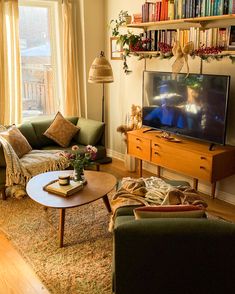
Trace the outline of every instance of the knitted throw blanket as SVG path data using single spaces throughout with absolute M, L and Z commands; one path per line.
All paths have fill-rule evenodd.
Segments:
M 118 190 L 114 195 L 111 201 L 113 216 L 110 221 L 109 230 L 112 231 L 113 226 L 113 222 L 115 215 L 115 211 L 120 207 L 134 205 L 143 205 L 147 206 L 154 205 L 172 205 L 187 204 L 200 205 L 207 208 L 207 203 L 201 198 L 195 190 L 190 187 L 186 186 L 182 186 L 174 187 L 168 184 L 163 180 L 154 176 L 149 178 L 141 178 L 137 179 L 129 178 L 122 178 L 121 186 Z
M 6 186 L 11 186 L 17 184 L 25 186 L 29 180 L 29 179 L 38 174 L 49 171 L 58 170 L 64 169 L 69 166 L 69 162 L 63 157 L 59 155 L 60 150 L 33 150 L 26 154 L 21 158 L 19 159 L 11 145 L 5 139 L 0 136 L 0 144 L 2 145 L 5 159 L 6 163 Z

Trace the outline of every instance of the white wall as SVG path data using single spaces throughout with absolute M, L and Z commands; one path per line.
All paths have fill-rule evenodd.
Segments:
M 86 106 L 85 113 L 82 113 L 82 115 L 95 120 L 101 120 L 101 111 L 102 89 L 102 84 L 92 84 L 88 83 L 88 76 L 90 67 L 95 58 L 100 55 L 100 51 L 105 51 L 105 24 L 104 20 L 105 16 L 104 4 L 104 0 L 83 0 L 83 11 L 84 15 L 83 40 L 80 41 L 83 42 L 83 51 L 85 63 L 83 71 L 85 86 L 84 98 L 86 101 Z
M 109 88 L 107 92 L 108 116 L 108 125 L 109 129 L 108 134 L 108 147 L 116 154 L 125 153 L 125 144 L 122 142 L 120 134 L 116 132 L 116 128 L 121 124 L 125 123 L 125 117 L 130 111 L 131 104 L 136 104 L 141 105 L 142 101 L 142 74 L 145 64 L 144 60 L 138 61 L 136 57 L 132 57 L 128 59 L 129 66 L 132 71 L 131 75 L 125 75 L 122 69 L 122 61 L 118 61 L 114 60 L 110 61 L 114 72 L 114 83 L 109 85 Z M 222 74 L 231 75 L 231 86 L 229 112 L 229 122 L 227 143 L 230 144 L 235 145 L 235 75 L 235 65 L 228 59 L 221 61 L 212 61 L 209 63 L 203 61 L 203 73 Z M 105 0 L 106 23 L 108 24 L 111 19 L 116 19 L 121 10 L 127 10 L 131 14 L 141 12 L 141 6 L 144 1 L 142 0 L 129 1 L 119 0 Z M 229 201 L 235 203 L 235 176 L 232 176 L 218 183 L 217 187 L 220 191 L 221 198 Z M 167 71 L 171 71 L 171 66 L 173 62 L 173 58 L 169 60 L 160 60 L 155 58 L 146 61 L 146 70 Z M 200 67 L 200 58 L 193 59 L 189 58 L 189 64 L 190 72 L 199 73 Z M 110 52 L 109 43 L 109 39 L 111 35 L 111 30 L 107 28 L 106 37 L 106 51 Z M 209 193 L 210 186 L 206 183 L 199 184 L 199 189 Z M 184 178 L 181 174 L 179 178 Z M 185 67 L 182 71 L 186 71 Z

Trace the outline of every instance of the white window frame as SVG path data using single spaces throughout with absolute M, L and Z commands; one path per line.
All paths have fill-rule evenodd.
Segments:
M 62 38 L 61 34 L 62 30 L 62 25 L 59 19 L 61 19 L 61 12 L 60 14 L 61 9 L 59 9 L 61 5 L 60 1 L 54 0 L 55 1 L 43 0 L 19 0 L 19 6 L 38 7 L 47 8 L 49 12 L 49 29 L 51 45 L 52 55 L 52 66 L 54 74 L 54 79 L 55 83 L 54 88 L 54 93 L 55 97 L 54 98 L 56 101 L 58 106 L 58 110 L 62 110 L 64 107 L 63 99 L 64 93 L 64 86 L 62 74 Z M 22 118 L 23 121 L 28 119 L 26 118 Z

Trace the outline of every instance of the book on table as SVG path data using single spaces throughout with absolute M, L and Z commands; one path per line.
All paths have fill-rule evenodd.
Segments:
M 47 184 L 47 185 L 43 187 L 44 190 L 50 193 L 56 194 L 57 195 L 66 197 L 71 195 L 77 192 L 83 188 L 83 184 L 79 181 L 76 181 L 70 180 L 70 184 L 66 185 L 60 185 L 58 180 L 57 180 Z

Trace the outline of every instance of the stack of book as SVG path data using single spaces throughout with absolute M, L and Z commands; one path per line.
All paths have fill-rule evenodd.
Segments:
M 49 183 L 43 187 L 44 190 L 50 193 L 65 197 L 69 196 L 77 192 L 83 188 L 83 184 L 79 181 L 76 181 L 70 180 L 70 184 L 66 185 L 60 185 L 58 180 L 56 180 Z
M 140 13 L 136 14 L 133 14 L 133 23 L 141 23 L 142 21 L 142 14 Z

